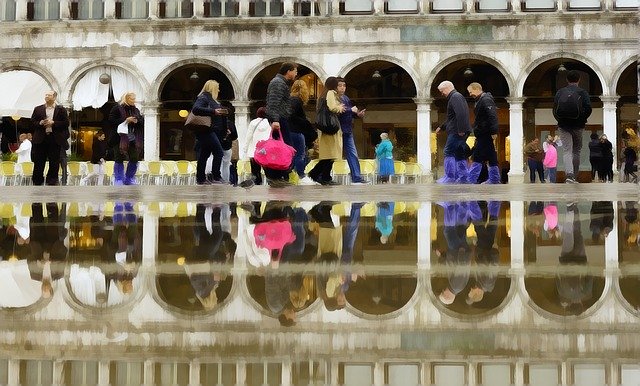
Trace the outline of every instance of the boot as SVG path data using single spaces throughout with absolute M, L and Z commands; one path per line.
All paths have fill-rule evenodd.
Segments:
M 488 212 L 491 219 L 497 219 L 500 211 L 501 203 L 500 201 L 489 201 L 488 204 Z
M 501 184 L 501 180 L 500 173 L 498 166 L 490 166 L 488 170 L 488 180 L 483 183 L 484 184 Z
M 127 165 L 126 173 L 124 181 L 125 186 L 126 185 L 137 185 L 136 178 L 135 180 L 135 176 L 137 169 L 138 163 L 136 162 L 129 162 Z
M 468 163 L 466 159 L 461 160 L 455 161 L 455 177 L 456 175 L 455 183 L 458 184 L 465 184 L 469 183 L 468 168 Z
M 468 183 L 472 184 L 476 184 L 482 170 L 482 164 L 477 162 L 473 162 L 471 166 L 469 167 L 468 172 Z
M 455 172 L 456 162 L 454 157 L 444 157 L 444 176 L 436 181 L 441 184 L 451 184 L 455 183 Z
M 124 164 L 122 163 L 115 163 L 114 166 L 114 183 L 112 183 L 116 186 L 120 186 L 124 185 L 124 178 L 125 180 L 124 171 Z

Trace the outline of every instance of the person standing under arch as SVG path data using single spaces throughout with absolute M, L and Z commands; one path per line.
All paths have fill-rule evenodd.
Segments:
M 132 92 L 126 92 L 122 97 L 119 103 L 111 109 L 109 116 L 109 121 L 113 128 L 110 144 L 113 148 L 114 160 L 114 185 L 136 185 L 135 176 L 137 170 L 139 157 L 143 149 L 143 139 L 144 119 L 138 108 L 135 106 L 136 98 L 136 94 Z M 124 162 L 126 158 L 128 161 L 125 173 Z
M 474 135 L 476 139 L 472 154 L 473 162 L 469 170 L 469 183 L 476 184 L 481 172 L 483 163 L 488 161 L 488 178 L 487 183 L 492 184 L 501 184 L 496 148 L 495 150 L 494 140 L 497 136 L 499 127 L 498 128 L 497 108 L 492 94 L 488 92 L 484 92 L 480 83 L 474 82 L 467 87 L 470 96 L 476 100 L 474 111 L 475 118 L 473 126 Z
M 31 155 L 32 160 L 34 164 L 32 179 L 34 185 L 41 185 L 45 184 L 44 170 L 46 162 L 49 161 L 49 167 L 46 178 L 46 185 L 59 185 L 58 174 L 60 163 L 60 154 L 62 149 L 68 146 L 69 130 L 68 131 L 69 121 L 67 110 L 63 106 L 56 104 L 57 92 L 50 90 L 45 93 L 45 104 L 35 107 L 32 114 L 31 121 L 33 128 L 33 137 Z

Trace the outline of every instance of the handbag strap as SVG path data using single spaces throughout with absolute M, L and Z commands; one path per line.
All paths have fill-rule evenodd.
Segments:
M 276 129 L 275 130 L 273 126 L 271 126 L 271 131 L 270 135 L 271 139 L 278 140 L 279 141 L 284 143 L 282 132 L 280 128 Z M 273 135 L 274 131 L 278 131 L 279 135 L 279 138 L 277 139 L 274 138 Z

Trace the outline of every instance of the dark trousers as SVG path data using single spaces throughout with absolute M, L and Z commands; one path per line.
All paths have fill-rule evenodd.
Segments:
M 49 162 L 49 167 L 46 178 L 46 185 L 58 185 L 58 174 L 60 166 L 60 157 L 61 147 L 56 143 L 53 134 L 45 135 L 44 141 L 41 143 L 32 145 L 31 156 L 34 166 L 32 181 L 34 185 L 42 185 L 45 183 L 44 170 L 47 159 Z
M 530 173 L 530 181 L 531 183 L 535 183 L 535 179 L 536 173 L 537 171 L 539 178 L 540 182 L 543 183 L 545 182 L 544 177 L 544 169 L 542 161 L 532 160 L 534 159 L 529 159 L 527 160 Z
M 473 161 L 480 163 L 488 162 L 490 166 L 498 166 L 497 153 L 494 144 L 493 140 L 490 136 L 488 137 L 476 137 L 475 144 L 473 148 L 472 155 Z
M 317 182 L 324 182 L 331 181 L 331 173 L 332 167 L 334 160 L 332 159 L 324 159 L 320 160 L 308 174 L 310 178 Z
M 195 134 L 198 142 L 199 151 L 197 160 L 196 171 L 196 179 L 197 183 L 203 183 L 206 179 L 205 171 L 206 167 L 206 162 L 210 155 L 213 155 L 212 168 L 212 178 L 217 181 L 221 181 L 221 170 L 220 172 L 223 154 L 223 150 L 219 140 L 216 134 L 212 132 L 200 132 Z
M 253 159 L 255 158 L 250 158 L 251 172 L 253 176 L 254 182 L 254 184 L 259 185 L 263 184 L 262 177 L 262 172 L 261 174 L 262 168 L 261 166 L 258 162 Z
M 595 180 L 596 176 L 601 180 L 602 180 L 606 179 L 602 172 L 602 162 L 600 157 L 590 157 L 591 170 L 591 174 L 592 180 Z

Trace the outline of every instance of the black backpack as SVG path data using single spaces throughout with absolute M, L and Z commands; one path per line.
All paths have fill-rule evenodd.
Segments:
M 566 88 L 558 90 L 558 101 L 553 115 L 558 119 L 568 119 L 575 120 L 580 118 L 582 114 L 582 98 L 578 90 Z

